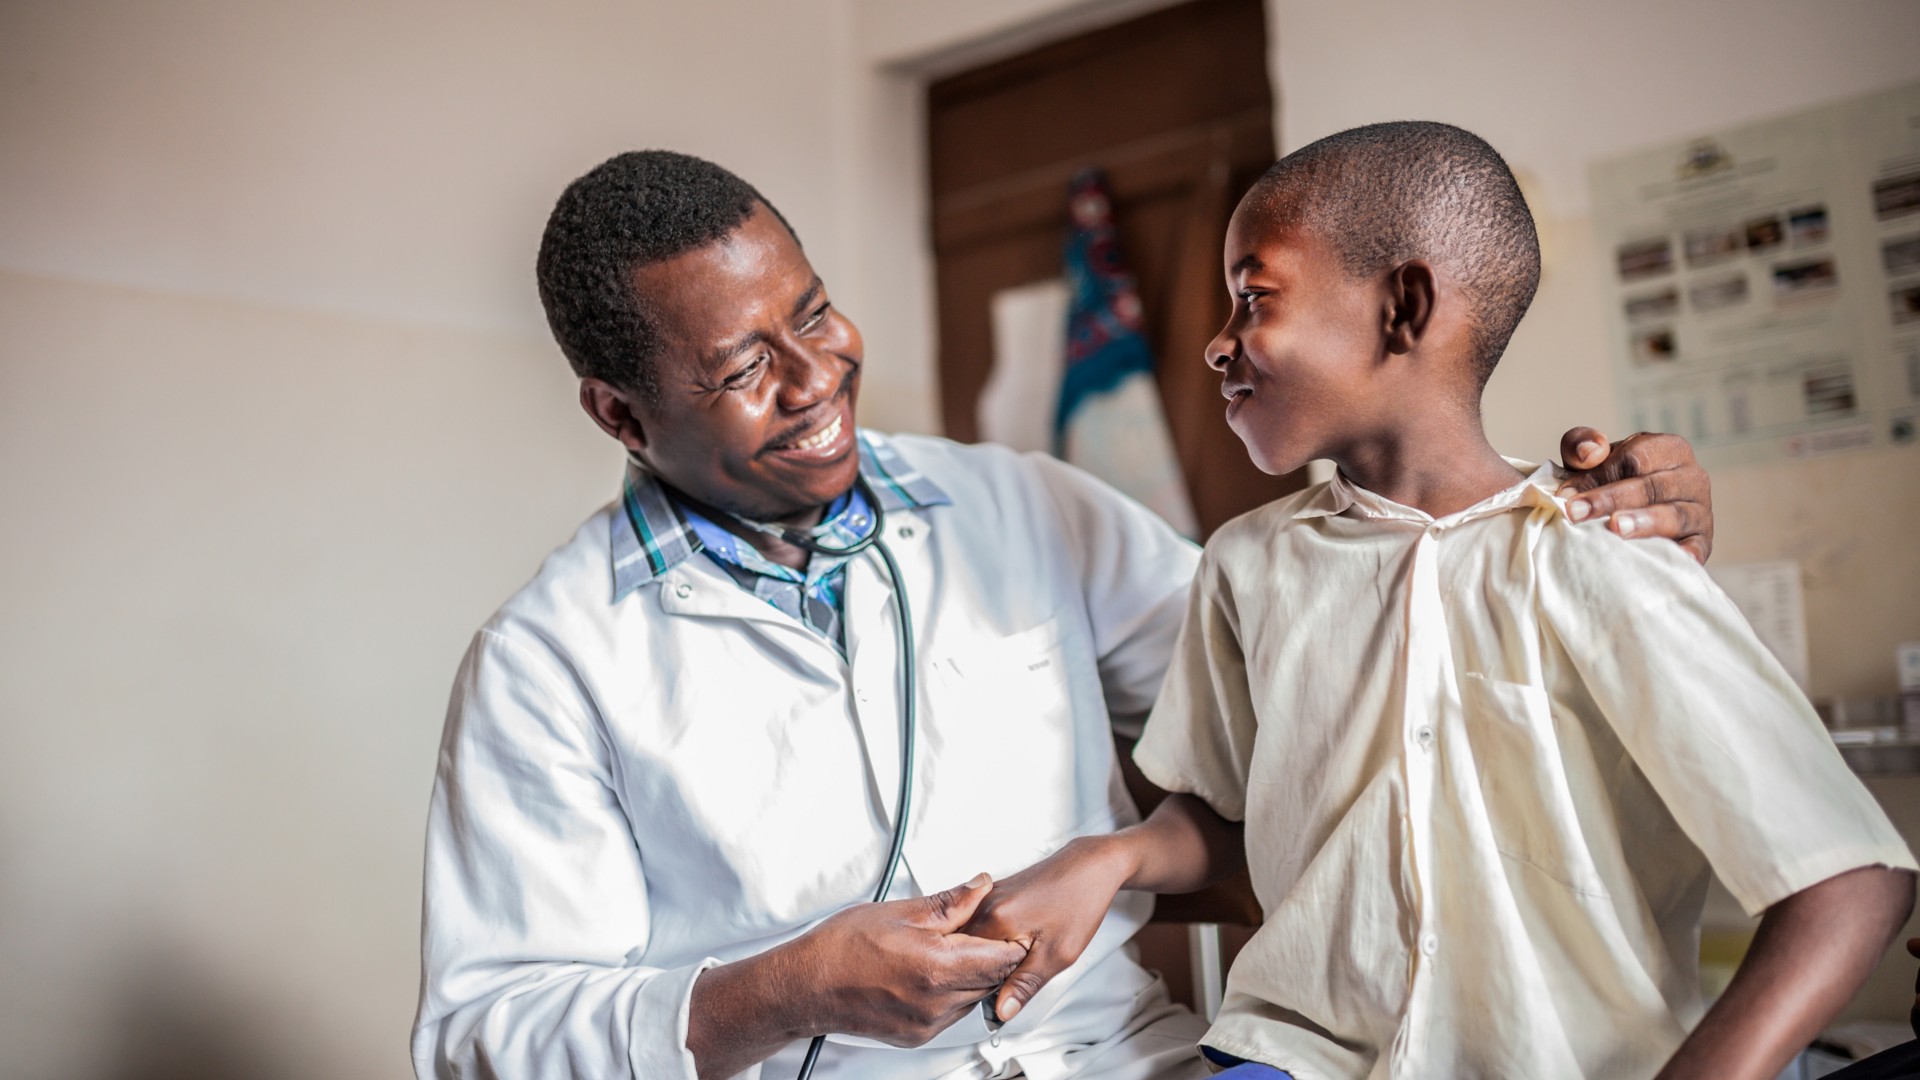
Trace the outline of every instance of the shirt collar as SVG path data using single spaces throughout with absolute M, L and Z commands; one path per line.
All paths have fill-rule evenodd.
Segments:
M 702 549 L 704 544 L 658 479 L 630 458 L 622 491 L 622 513 L 612 515 L 610 545 L 614 601 L 655 580 Z M 936 484 L 913 467 L 887 437 L 861 429 L 857 432 L 861 474 L 882 513 L 950 504 L 952 499 Z
M 768 559 L 746 540 L 728 531 L 695 509 L 682 506 L 681 510 L 701 549 L 711 556 L 753 574 L 807 586 L 837 571 L 847 558 L 811 553 L 805 571 L 797 571 Z M 869 534 L 874 526 L 873 512 L 860 487 L 856 486 L 843 494 L 827 507 L 821 523 L 810 531 L 814 538 L 830 547 L 844 549 L 852 547 Z
M 1519 459 L 1507 458 L 1508 463 L 1530 474 L 1526 478 L 1470 507 L 1440 519 L 1434 519 L 1423 511 L 1400 504 L 1354 484 L 1339 472 L 1294 513 L 1295 520 L 1348 514 L 1369 519 L 1449 526 L 1522 506 L 1544 508 L 1553 513 L 1564 513 L 1563 501 L 1552 494 L 1560 480 L 1561 473 L 1550 461 L 1537 465 Z

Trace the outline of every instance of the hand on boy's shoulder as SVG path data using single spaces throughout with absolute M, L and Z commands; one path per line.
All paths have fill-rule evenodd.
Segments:
M 1623 537 L 1608 519 L 1591 515 L 1576 523 L 1569 512 L 1550 522 L 1538 539 L 1533 554 L 1534 568 L 1543 593 L 1558 593 L 1562 610 L 1573 609 L 1599 621 L 1619 621 L 1677 605 L 1699 609 L 1730 603 L 1689 549 L 1672 542 Z M 1571 504 L 1563 494 L 1563 507 Z
M 1562 438 L 1562 459 L 1569 471 L 1561 493 L 1578 497 L 1568 507 L 1575 520 L 1607 519 L 1607 527 L 1618 535 L 1636 539 L 1665 538 L 1676 542 L 1701 564 L 1711 555 L 1714 527 L 1710 481 L 1687 440 L 1676 435 L 1640 432 L 1614 444 L 1595 428 L 1579 427 L 1569 430 Z

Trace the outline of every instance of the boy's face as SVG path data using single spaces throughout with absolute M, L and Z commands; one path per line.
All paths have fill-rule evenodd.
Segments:
M 1273 224 L 1243 201 L 1229 224 L 1224 259 L 1232 309 L 1228 322 L 1207 347 L 1207 362 L 1222 374 L 1227 421 L 1247 447 L 1255 464 L 1270 475 L 1290 472 L 1317 457 L 1337 456 L 1341 445 L 1369 434 L 1375 417 L 1387 414 L 1383 380 L 1392 303 L 1381 282 L 1350 279 L 1332 247 L 1303 227 Z

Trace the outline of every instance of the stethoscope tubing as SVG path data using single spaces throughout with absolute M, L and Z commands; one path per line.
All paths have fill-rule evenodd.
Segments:
M 916 708 L 917 698 L 916 658 L 910 605 L 905 590 L 903 577 L 896 559 L 881 537 L 885 521 L 878 505 L 874 503 L 875 528 L 865 540 L 849 549 L 833 549 L 804 543 L 799 545 L 822 554 L 855 553 L 871 548 L 878 553 L 886 568 L 898 619 L 896 631 L 903 694 L 901 770 L 891 846 L 881 879 L 872 897 L 872 903 L 883 902 L 890 891 L 902 858 L 910 811 L 915 761 Z M 796 1080 L 809 1080 L 825 1040 L 825 1034 L 815 1036 L 810 1042 Z

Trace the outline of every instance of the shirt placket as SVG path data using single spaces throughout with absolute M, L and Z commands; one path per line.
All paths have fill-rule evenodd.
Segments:
M 1438 546 L 1444 526 L 1427 522 L 1414 546 L 1407 603 L 1403 706 L 1401 735 L 1413 880 L 1415 888 L 1413 940 L 1409 958 L 1406 1018 L 1394 1043 L 1392 1074 L 1399 1077 L 1418 1071 L 1425 1056 L 1433 968 L 1439 958 L 1433 826 L 1433 795 L 1438 767 L 1438 724 L 1446 695 L 1451 653 L 1439 585 Z

